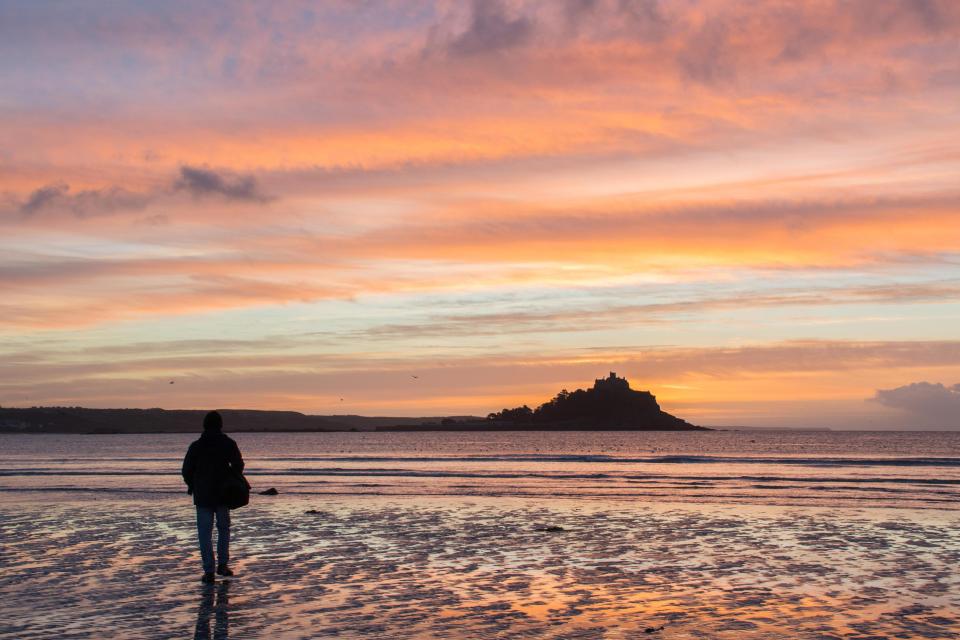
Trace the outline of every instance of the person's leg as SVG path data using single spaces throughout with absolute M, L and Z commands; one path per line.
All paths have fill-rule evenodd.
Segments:
M 215 571 L 212 542 L 212 536 L 214 513 L 214 509 L 206 507 L 196 506 L 198 538 L 203 570 L 205 574 L 211 574 Z
M 219 506 L 216 510 L 216 521 L 218 533 L 217 548 L 217 563 L 218 567 L 226 567 L 229 561 L 230 525 L 230 510 L 224 506 Z

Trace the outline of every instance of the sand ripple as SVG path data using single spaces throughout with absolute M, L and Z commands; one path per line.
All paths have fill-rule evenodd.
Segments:
M 688 505 L 584 505 L 573 502 L 336 498 L 293 500 L 281 497 L 260 500 L 235 515 L 235 579 L 212 587 L 200 585 L 191 506 L 179 499 L 122 499 L 0 504 L 0 636 L 7 638 L 455 638 L 950 638 L 960 636 L 960 519 L 950 513 L 788 508 L 699 507 Z

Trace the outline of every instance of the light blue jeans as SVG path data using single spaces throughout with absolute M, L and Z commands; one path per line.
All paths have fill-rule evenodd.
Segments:
M 215 508 L 196 506 L 199 545 L 204 573 L 210 573 L 214 572 L 216 565 L 226 565 L 229 560 L 230 520 L 230 510 L 224 506 L 219 506 Z M 218 534 L 217 543 L 217 561 L 215 562 L 212 543 L 212 534 L 214 522 L 215 516 Z

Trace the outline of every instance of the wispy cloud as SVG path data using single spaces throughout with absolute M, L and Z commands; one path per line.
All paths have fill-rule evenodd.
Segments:
M 513 48 L 526 42 L 533 33 L 533 22 L 524 15 L 513 17 L 508 14 L 505 5 L 499 0 L 473 0 L 471 5 L 472 13 L 469 26 L 446 44 L 446 50 L 453 55 L 468 56 L 494 52 Z
M 933 283 L 856 287 L 785 290 L 774 292 L 742 291 L 726 297 L 708 296 L 677 301 L 578 307 L 570 302 L 559 309 L 541 311 L 527 310 L 492 313 L 462 313 L 430 317 L 415 323 L 379 325 L 357 332 L 356 338 L 387 340 L 408 337 L 420 337 L 533 334 L 558 333 L 592 333 L 642 324 L 654 325 L 699 322 L 720 312 L 751 309 L 803 307 L 836 307 L 842 305 L 913 304 L 919 303 L 942 304 L 946 301 L 960 300 L 960 282 Z
M 185 165 L 178 168 L 178 176 L 166 185 L 162 184 L 140 191 L 121 186 L 113 185 L 97 188 L 73 190 L 70 184 L 62 181 L 44 185 L 29 192 L 11 211 L 18 222 L 29 221 L 36 218 L 56 218 L 64 215 L 84 219 L 123 214 L 138 213 L 156 202 L 170 201 L 177 192 L 185 192 L 198 199 L 212 196 L 229 201 L 256 203 L 264 204 L 273 199 L 261 191 L 254 176 L 249 174 L 239 174 L 229 171 L 219 172 L 209 168 Z
M 55 184 L 42 187 L 32 192 L 20 207 L 20 211 L 26 215 L 30 215 L 46 207 L 64 197 L 70 186 L 63 184 Z
M 48 214 L 67 213 L 81 218 L 111 214 L 117 212 L 141 211 L 152 199 L 152 195 L 129 191 L 120 187 L 113 187 L 105 189 L 83 190 L 72 193 L 69 185 L 65 183 L 45 185 L 33 191 L 19 206 L 19 212 L 24 218 Z

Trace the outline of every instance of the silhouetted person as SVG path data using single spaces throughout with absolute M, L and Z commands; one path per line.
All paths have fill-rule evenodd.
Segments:
M 236 442 L 222 433 L 222 418 L 218 412 L 212 410 L 204 418 L 202 436 L 190 445 L 182 465 L 182 474 L 196 507 L 199 545 L 204 573 L 201 580 L 206 583 L 213 583 L 215 579 L 214 572 L 215 564 L 212 543 L 212 532 L 215 517 L 218 532 L 216 572 L 224 576 L 230 576 L 234 574 L 229 568 L 230 510 L 223 502 L 222 489 L 227 479 L 233 474 L 242 472 L 244 463 Z

